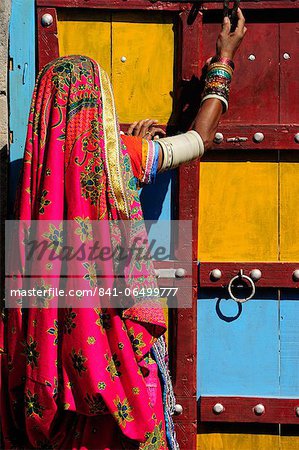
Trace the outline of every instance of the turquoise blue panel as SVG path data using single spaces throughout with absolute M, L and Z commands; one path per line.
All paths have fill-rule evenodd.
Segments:
M 175 243 L 175 236 L 172 238 L 171 227 L 171 219 L 175 218 L 175 193 L 176 171 L 170 171 L 157 176 L 155 183 L 146 186 L 142 188 L 140 195 L 141 202 L 145 220 L 149 220 L 152 221 L 150 229 L 148 231 L 149 239 L 152 240 L 156 239 L 160 246 L 165 247 L 167 254 L 173 254 L 173 251 Z
M 197 349 L 198 354 L 197 363 L 197 388 L 198 398 L 202 395 L 209 396 L 225 395 L 230 396 L 279 396 L 279 321 L 278 312 L 279 304 L 277 300 L 276 293 L 267 291 L 267 295 L 257 292 L 254 298 L 241 305 L 228 298 L 224 291 L 218 292 L 214 290 L 201 290 L 198 302 L 198 315 L 197 324 L 198 328 Z
M 299 397 L 299 291 L 281 291 L 280 314 L 280 356 L 281 360 L 280 367 L 280 393 L 282 397 Z
M 9 75 L 9 97 L 10 111 L 9 126 L 12 133 L 12 142 L 10 146 L 10 191 L 11 203 L 13 200 L 16 184 L 19 174 L 21 160 L 23 156 L 27 125 L 30 103 L 35 81 L 35 23 L 34 0 L 12 0 L 10 25 L 9 34 L 9 55 L 11 59 L 11 69 Z

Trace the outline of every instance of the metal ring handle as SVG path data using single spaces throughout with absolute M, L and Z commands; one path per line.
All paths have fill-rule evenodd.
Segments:
M 241 269 L 238 275 L 237 275 L 231 279 L 228 285 L 228 291 L 231 298 L 235 301 L 239 303 L 243 303 L 249 300 L 254 296 L 255 292 L 255 285 L 252 279 L 249 277 L 243 274 L 243 269 Z M 233 295 L 232 290 L 232 285 L 235 280 L 240 279 L 240 278 L 248 281 L 252 289 L 252 293 L 247 297 L 243 299 L 238 298 Z

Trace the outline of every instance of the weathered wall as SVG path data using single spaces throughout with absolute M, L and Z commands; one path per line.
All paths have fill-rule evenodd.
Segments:
M 6 195 L 5 193 L 6 177 L 7 165 L 8 143 L 8 85 L 7 81 L 8 63 L 8 32 L 10 8 L 10 0 L 1 0 L 0 7 L 0 25 L 1 23 L 0 32 L 0 163 L 1 169 L 0 178 L 0 185 L 1 191 L 0 193 L 1 223 L 5 214 L 5 199 Z
M 8 113 L 7 90 L 7 75 L 8 67 L 7 63 L 8 59 L 8 31 L 10 8 L 10 0 L 1 0 L 0 7 L 0 21 L 1 25 L 0 30 L 0 149 L 2 154 L 4 148 L 7 153 L 8 127 Z
M 1 0 L 0 5 L 0 85 L 0 245 L 1 249 L 0 253 L 1 283 L 1 293 L 2 295 L 3 283 L 3 278 L 4 272 L 3 268 L 4 264 L 4 253 L 2 250 L 4 247 L 3 241 L 4 231 L 4 221 L 6 217 L 6 196 L 8 156 L 8 85 L 7 81 L 8 65 L 8 33 L 10 9 L 11 0 Z M 2 307 L 2 296 L 1 294 L 0 307 Z

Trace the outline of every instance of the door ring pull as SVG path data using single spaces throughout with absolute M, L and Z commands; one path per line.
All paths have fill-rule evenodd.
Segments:
M 228 291 L 231 298 L 235 301 L 239 303 L 243 303 L 249 300 L 254 296 L 255 292 L 255 285 L 253 281 L 250 277 L 243 274 L 243 269 L 240 269 L 239 274 L 233 277 L 230 281 L 228 285 Z M 252 290 L 251 294 L 249 296 L 242 299 L 239 298 L 233 295 L 232 290 L 232 286 L 235 280 L 237 280 L 238 279 L 244 280 L 248 281 L 250 286 L 251 286 Z

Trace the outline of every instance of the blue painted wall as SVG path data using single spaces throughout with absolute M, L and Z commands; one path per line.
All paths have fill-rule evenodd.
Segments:
M 9 75 L 9 101 L 10 109 L 9 124 L 12 134 L 13 140 L 10 146 L 10 187 L 9 191 L 10 197 L 10 208 L 12 208 L 16 186 L 19 175 L 24 149 L 28 117 L 32 92 L 34 87 L 36 67 L 35 60 L 35 19 L 34 0 L 12 0 L 10 25 L 9 34 L 9 55 L 11 59 L 11 69 Z

